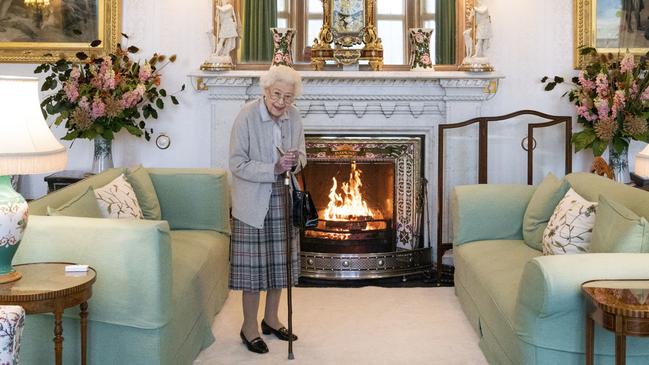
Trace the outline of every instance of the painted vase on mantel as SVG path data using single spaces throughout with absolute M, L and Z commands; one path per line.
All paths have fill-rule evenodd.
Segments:
M 409 36 L 411 49 L 410 56 L 410 66 L 411 70 L 421 70 L 434 71 L 433 62 L 431 58 L 430 47 L 431 38 L 434 30 L 430 28 L 409 28 Z
M 283 65 L 291 67 L 293 66 L 292 51 L 292 44 L 295 33 L 295 28 L 270 28 L 273 36 L 273 57 L 271 66 L 276 66 Z
M 94 140 L 94 152 L 92 168 L 91 172 L 94 174 L 98 174 L 102 172 L 107 169 L 114 167 L 112 157 L 112 141 L 104 138 L 100 136 L 96 136 Z
M 614 148 L 613 144 L 609 144 L 608 150 L 609 152 L 609 166 L 613 172 L 615 181 L 620 182 L 625 184 L 630 183 L 630 175 L 628 161 L 628 145 L 625 146 L 622 151 L 618 152 Z

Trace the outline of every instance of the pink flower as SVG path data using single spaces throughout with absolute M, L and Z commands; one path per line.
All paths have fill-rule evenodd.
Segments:
M 93 74 L 94 78 L 92 78 L 91 83 L 94 87 L 100 90 L 113 90 L 116 85 L 115 77 L 115 73 L 112 69 L 112 61 L 110 57 L 107 56 L 103 58 L 103 61 L 99 69 L 100 70 Z
M 589 121 L 592 121 L 598 118 L 590 112 L 587 106 L 581 105 L 579 106 L 577 106 L 576 111 L 577 109 L 577 114 Z
M 601 119 L 608 117 L 609 117 L 610 108 L 609 105 L 608 100 L 604 99 L 597 98 L 594 102 L 595 107 L 597 108 L 598 116 Z
M 596 86 L 596 91 L 599 97 L 605 97 L 609 95 L 609 84 L 607 75 L 603 73 L 599 73 L 596 78 L 595 82 Z
M 291 65 L 292 63 L 292 62 L 291 58 L 289 54 L 285 54 L 283 58 L 284 63 L 288 64 L 286 65 Z
M 424 41 L 424 36 L 422 32 L 420 31 L 415 34 L 415 42 L 418 43 L 423 43 Z
M 77 86 L 76 82 L 71 82 L 69 81 L 65 83 L 63 88 L 66 95 L 69 101 L 73 103 L 76 102 L 79 97 L 78 84 Z
M 130 108 L 134 106 L 139 103 L 143 96 L 145 92 L 145 88 L 143 84 L 138 84 L 135 89 L 127 92 L 122 95 L 122 99 L 120 101 L 120 105 L 124 108 Z
M 424 65 L 429 65 L 431 64 L 431 60 L 429 54 L 425 53 L 421 56 L 421 63 Z
M 625 94 L 623 90 L 617 90 L 614 95 L 613 100 L 613 104 L 611 108 L 612 115 L 613 117 L 617 116 L 618 111 L 624 110 L 623 109 L 626 103 L 626 99 Z
M 649 99 L 649 87 L 647 87 L 642 93 L 640 97 L 640 100 L 643 101 L 648 101 Z
M 634 56 L 630 54 L 626 54 L 625 56 L 620 63 L 620 69 L 621 73 L 625 73 L 633 70 L 634 66 L 635 66 L 634 61 Z
M 70 78 L 76 81 L 78 80 L 81 74 L 79 67 L 75 67 L 77 66 L 73 67 L 70 74 Z
M 78 104 L 79 108 L 80 108 L 89 113 L 90 111 L 90 104 L 87 97 L 85 96 L 83 96 L 79 102 Z
M 639 87 L 636 80 L 635 79 L 632 83 L 629 93 L 629 94 L 631 98 L 635 98 L 637 95 L 639 91 Z
M 91 108 L 91 110 L 90 114 L 92 119 L 95 120 L 98 118 L 103 117 L 105 114 L 105 105 L 101 99 L 100 98 L 96 98 L 93 102 Z
M 274 56 L 274 58 L 273 63 L 278 64 L 276 63 L 281 63 L 283 59 L 283 53 L 281 52 L 277 52 Z
M 152 69 L 149 63 L 146 63 L 140 68 L 138 77 L 141 82 L 145 82 L 146 81 L 151 77 L 152 73 Z
M 586 79 L 584 71 L 580 71 L 578 77 L 578 82 L 581 86 L 584 91 L 589 92 L 595 89 L 595 83 L 591 80 Z

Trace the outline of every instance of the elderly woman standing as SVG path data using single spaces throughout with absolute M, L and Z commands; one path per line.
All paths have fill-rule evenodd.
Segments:
M 260 296 L 259 291 L 266 291 L 265 311 L 261 326 L 263 334 L 272 334 L 288 342 L 288 331 L 278 319 L 278 309 L 282 288 L 287 288 L 286 251 L 286 225 L 292 224 L 284 212 L 285 201 L 282 173 L 306 165 L 306 158 L 303 128 L 298 110 L 292 105 L 294 98 L 301 92 L 301 79 L 296 71 L 286 66 L 274 66 L 259 79 L 263 92 L 262 97 L 245 105 L 237 117 L 232 129 L 230 144 L 229 166 L 232 173 L 232 205 L 233 225 L 231 241 L 231 268 L 229 285 L 232 290 L 243 290 L 243 307 L 244 321 L 239 336 L 250 351 L 261 353 L 268 352 L 268 347 L 259 335 L 257 317 Z M 292 239 L 292 264 L 293 282 L 297 281 L 298 274 L 297 257 L 297 239 Z

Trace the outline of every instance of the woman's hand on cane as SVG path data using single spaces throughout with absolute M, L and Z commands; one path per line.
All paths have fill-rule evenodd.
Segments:
M 275 174 L 281 174 L 292 169 L 297 164 L 298 158 L 298 151 L 288 151 L 279 158 L 275 165 L 274 170 Z

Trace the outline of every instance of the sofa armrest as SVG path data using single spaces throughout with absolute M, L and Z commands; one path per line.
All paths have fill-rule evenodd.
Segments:
M 165 221 L 103 219 L 57 216 L 30 216 L 24 236 L 14 260 L 14 264 L 32 262 L 71 262 L 91 265 L 97 272 L 97 278 L 93 288 L 93 295 L 89 302 L 90 307 L 89 311 L 91 320 L 148 329 L 159 328 L 169 321 L 171 314 L 171 245 L 168 225 Z
M 168 221 L 171 229 L 199 229 L 214 230 L 226 234 L 230 234 L 230 197 L 226 170 L 218 169 L 181 168 L 176 169 L 164 168 L 149 168 L 148 171 L 154 186 L 161 207 L 162 219 Z
M 486 240 L 503 240 L 522 239 L 522 223 L 524 214 L 535 188 L 527 185 L 512 185 L 483 184 L 479 185 L 470 185 L 458 186 L 453 189 L 451 196 L 451 214 L 453 230 L 454 244 L 458 245 L 473 241 Z
M 534 258 L 526 264 L 521 281 L 519 296 L 521 302 L 535 311 L 541 316 L 545 316 L 576 309 L 575 305 L 582 301 L 581 283 L 597 279 L 644 279 L 649 278 L 649 254 L 625 253 L 599 253 L 595 254 L 563 255 L 543 256 Z M 577 308 L 581 310 L 582 306 L 580 304 Z
M 599 253 L 591 254 L 540 256 L 531 260 L 525 265 L 519 288 L 515 325 L 518 335 L 526 342 L 550 348 L 565 348 L 567 341 L 572 351 L 583 351 L 583 342 L 570 340 L 577 333 L 582 333 L 585 303 L 585 299 L 581 289 L 581 284 L 586 281 L 600 279 L 628 279 L 649 278 L 649 254 L 625 253 Z M 548 331 L 554 331 L 555 335 L 547 336 Z M 561 328 L 560 334 L 557 334 L 556 328 Z

